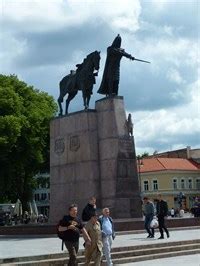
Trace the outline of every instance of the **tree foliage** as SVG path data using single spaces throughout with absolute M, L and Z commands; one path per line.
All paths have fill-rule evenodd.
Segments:
M 55 114 L 57 110 L 56 104 L 53 98 L 46 93 L 35 89 L 32 87 L 21 81 L 14 75 L 8 76 L 0 75 L 0 202 L 9 201 L 15 202 L 19 197 L 24 207 L 32 196 L 32 190 L 34 185 L 33 176 L 44 168 L 48 168 L 49 156 L 49 124 L 50 120 Z
M 144 154 L 138 155 L 137 156 L 137 160 L 144 159 L 142 158 L 147 158 L 149 155 L 149 153 L 147 152 L 142 153 Z

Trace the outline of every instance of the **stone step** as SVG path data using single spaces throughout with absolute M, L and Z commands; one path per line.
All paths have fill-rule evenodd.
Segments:
M 116 265 L 120 265 L 126 263 L 136 262 L 148 260 L 160 259 L 161 258 L 166 258 L 180 256 L 196 254 L 200 254 L 200 248 L 191 250 L 184 251 L 186 250 L 180 251 L 169 252 L 157 254 L 144 255 L 135 257 L 121 258 L 113 260 L 113 263 Z M 82 263 L 78 265 L 84 265 L 84 263 Z
M 114 258 L 131 257 L 145 255 L 155 254 L 162 253 L 170 252 L 174 251 L 189 250 L 196 249 L 200 248 L 200 244 L 188 244 L 190 245 L 174 246 L 170 246 L 158 248 L 151 248 L 147 250 L 147 249 L 132 250 L 128 251 L 122 251 L 114 253 L 112 253 L 112 257 Z
M 200 254 L 200 248 L 198 249 L 189 250 L 185 251 L 186 250 L 181 251 L 167 252 L 158 254 L 142 255 L 141 256 L 125 257 L 121 258 L 113 259 L 113 264 L 115 265 L 119 265 L 127 263 L 142 261 L 148 260 L 152 260 L 156 259 L 173 257 L 180 256 L 196 254 Z M 9 264 L 9 265 L 28 266 L 42 266 L 67 265 L 67 259 L 56 259 L 58 260 L 54 260 L 38 261 L 34 261 L 19 263 Z M 79 260 L 78 265 L 80 265 L 80 266 L 85 264 L 84 262 Z M 102 266 L 104 266 L 106 265 L 105 261 L 103 261 Z M 8 266 L 8 264 L 0 264 L 3 266 Z M 91 265 L 94 265 L 92 262 Z
M 191 252 L 200 250 L 200 242 L 198 239 L 195 243 L 191 243 L 192 241 L 183 241 L 178 245 L 176 244 L 177 242 L 166 243 L 141 246 L 139 248 L 135 248 L 135 246 L 133 246 L 122 248 L 118 248 L 112 249 L 112 254 L 113 262 L 118 263 L 118 260 L 120 263 L 131 262 L 134 257 L 134 261 L 140 261 L 142 257 L 152 259 L 156 256 L 160 259 L 159 255 L 166 254 L 170 253 L 175 255 L 172 256 L 175 256 L 177 252 L 186 252 L 186 254 L 195 254 Z M 38 266 L 43 265 L 41 266 L 52 265 L 63 265 L 67 263 L 67 259 L 68 255 L 67 253 L 63 253 L 58 256 L 60 254 L 52 254 L 47 257 L 37 256 L 37 258 L 33 256 L 23 261 L 17 261 L 13 262 L 4 260 L 0 265 L 33 265 Z M 78 256 L 78 260 L 80 265 L 84 265 L 84 257 L 82 251 L 80 256 Z M 191 242 L 189 243 L 182 243 L 184 242 Z
M 136 250 L 140 249 L 144 250 L 146 249 L 148 250 L 152 248 L 158 248 L 170 246 L 180 246 L 190 244 L 200 244 L 200 239 L 193 239 L 195 240 L 191 240 L 177 241 L 169 242 L 153 243 L 153 240 L 150 244 L 140 245 L 130 246 L 118 247 L 112 248 L 112 252 L 116 252 L 132 250 Z
M 140 250 L 148 250 L 154 248 L 158 249 L 164 247 L 182 246 L 184 245 L 195 244 L 200 243 L 200 239 L 196 239 L 196 240 L 175 241 L 172 242 L 156 243 L 151 242 L 151 244 L 140 245 L 119 247 L 112 248 L 112 253 L 129 251 Z M 10 258 L 0 259 L 0 264 L 4 263 L 10 263 L 28 261 L 37 261 L 53 259 L 64 258 L 64 259 L 69 256 L 68 255 L 67 251 L 65 252 L 52 254 L 42 255 L 32 256 L 24 257 Z M 84 255 L 84 251 L 83 249 L 79 251 L 79 256 L 83 256 Z

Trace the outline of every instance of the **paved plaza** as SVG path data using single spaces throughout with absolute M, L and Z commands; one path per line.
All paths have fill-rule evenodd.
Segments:
M 200 266 L 200 254 L 194 254 L 196 255 L 191 255 L 176 257 L 167 258 L 152 260 L 137 262 L 124 264 L 122 265 L 128 266 L 132 266 L 130 265 L 137 266 Z
M 61 242 L 56 236 L 52 237 L 27 237 L 10 237 L 0 236 L 0 259 L 4 258 L 8 258 L 40 255 L 60 253 L 66 252 L 66 250 L 62 251 L 61 248 Z M 158 240 L 159 234 L 157 231 L 154 239 L 146 239 L 147 233 L 134 233 L 118 234 L 114 242 L 113 241 L 113 247 L 137 246 L 138 245 L 147 245 L 153 243 L 161 243 L 179 241 L 183 240 L 187 240 L 200 239 L 200 229 L 191 229 L 191 230 L 183 228 L 182 230 L 174 230 L 170 232 L 170 239 Z M 155 260 L 156 261 L 137 262 L 125 265 L 136 265 L 140 266 L 153 265 L 171 266 L 176 265 L 200 266 L 200 255 L 189 255 L 185 256 L 172 258 Z M 83 249 L 83 240 L 81 237 L 80 242 L 80 249 Z

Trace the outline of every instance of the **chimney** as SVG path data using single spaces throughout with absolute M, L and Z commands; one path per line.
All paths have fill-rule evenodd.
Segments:
M 191 146 L 188 146 L 186 147 L 187 151 L 187 159 L 190 159 L 191 156 L 190 155 Z

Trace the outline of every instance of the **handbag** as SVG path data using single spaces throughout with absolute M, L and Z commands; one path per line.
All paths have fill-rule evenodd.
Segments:
M 159 225 L 157 218 L 158 217 L 153 217 L 153 218 L 150 224 L 150 228 L 157 228 Z

